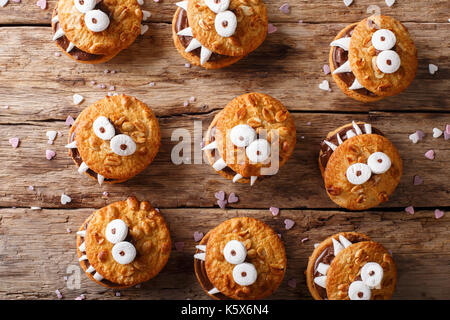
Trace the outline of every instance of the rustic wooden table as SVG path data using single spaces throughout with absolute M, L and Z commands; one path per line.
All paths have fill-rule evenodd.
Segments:
M 260 48 L 234 66 L 221 70 L 207 71 L 197 67 L 185 68 L 186 61 L 176 52 L 171 39 L 171 22 L 176 0 L 146 1 L 144 9 L 151 11 L 148 32 L 109 63 L 94 66 L 78 64 L 63 56 L 54 56 L 58 49 L 51 40 L 50 19 L 56 0 L 49 0 L 45 10 L 40 9 L 34 0 L 24 0 L 20 3 L 11 2 L 0 10 L 0 156 L 2 164 L 0 174 L 0 299 L 54 299 L 58 288 L 66 299 L 72 299 L 84 293 L 87 299 L 116 299 L 115 293 L 91 282 L 82 273 L 80 289 L 66 284 L 65 275 L 71 281 L 78 272 L 75 248 L 75 230 L 93 210 L 131 195 L 148 200 L 161 209 L 170 226 L 173 242 L 185 242 L 183 251 L 173 250 L 167 266 L 158 276 L 141 287 L 121 291 L 121 299 L 202 299 L 206 298 L 193 274 L 194 231 L 205 232 L 228 218 L 246 215 L 262 219 L 282 234 L 287 250 L 288 268 L 285 280 L 272 299 L 310 299 L 303 273 L 314 244 L 331 234 L 341 231 L 356 230 L 367 234 L 391 249 L 399 270 L 396 299 L 442 299 L 450 296 L 450 196 L 449 141 L 432 138 L 432 129 L 450 123 L 449 100 L 449 0 L 397 1 L 391 9 L 381 0 L 357 0 L 348 8 L 342 0 L 290 1 L 290 15 L 278 10 L 286 0 L 266 0 L 270 22 L 279 29 L 270 35 Z M 215 173 L 209 165 L 173 165 L 170 160 L 171 149 L 178 142 L 170 139 L 175 128 L 184 128 L 193 133 L 194 120 L 202 121 L 204 131 L 217 112 L 233 97 L 250 91 L 261 91 L 280 99 L 295 116 L 298 134 L 295 153 L 278 175 L 252 187 L 232 184 Z M 132 180 L 122 184 L 100 186 L 78 174 L 64 147 L 68 131 L 65 120 L 68 115 L 76 117 L 83 108 L 106 95 L 111 84 L 117 91 L 136 96 L 152 107 L 159 119 L 162 132 L 162 147 L 153 164 Z M 383 14 L 393 15 L 408 27 L 419 51 L 419 69 L 414 83 L 402 95 L 367 105 L 348 99 L 321 70 L 327 60 L 329 43 L 340 29 L 369 15 L 370 5 L 379 5 Z M 353 119 L 367 121 L 383 131 L 399 149 L 404 161 L 404 174 L 398 189 L 389 202 L 368 212 L 348 212 L 337 207 L 326 195 L 317 165 L 320 140 L 332 129 Z M 241 200 L 224 210 L 218 208 L 213 195 L 218 189 L 236 193 Z M 58 130 L 65 134 L 49 146 L 45 135 L 47 130 Z M 426 133 L 424 140 L 415 145 L 407 137 L 419 129 Z M 321 91 L 317 84 L 326 79 L 331 83 L 332 92 Z M 73 105 L 72 96 L 76 92 L 86 98 L 82 105 Z M 73 202 L 62 206 L 60 199 L 62 192 L 71 196 Z M 20 137 L 20 146 L 14 150 L 7 140 L 13 137 Z M 297 224 L 290 230 L 284 230 L 284 219 L 293 219 Z M 423 154 L 430 149 L 436 150 L 436 158 L 431 162 Z M 428 63 L 439 65 L 439 71 L 431 76 L 428 71 Z M 45 158 L 46 149 L 55 150 L 56 156 L 51 162 Z M 272 217 L 269 206 L 281 207 L 280 216 Z M 434 217 L 435 208 L 448 212 L 439 220 Z M 425 181 L 417 187 L 411 182 L 416 174 Z M 417 212 L 412 216 L 403 210 L 412 204 Z M 182 104 L 193 95 L 197 100 L 186 107 Z M 289 279 L 296 279 L 296 288 L 287 285 Z M 118 71 L 114 74 L 104 73 L 105 69 Z M 40 206 L 43 210 L 30 210 L 31 206 Z M 98 88 L 97 84 L 105 84 L 105 89 Z

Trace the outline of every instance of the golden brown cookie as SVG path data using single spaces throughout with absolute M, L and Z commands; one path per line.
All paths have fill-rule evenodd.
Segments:
M 122 50 L 130 46 L 140 33 L 141 29 L 142 12 L 139 5 L 136 0 L 104 0 L 100 1 L 92 0 L 59 0 L 52 18 L 52 23 L 54 35 L 53 39 L 57 44 L 61 48 L 77 61 L 85 63 L 98 63 L 106 61 L 116 55 Z M 77 51 L 71 54 L 73 50 Z
M 319 166 L 323 174 L 325 188 L 331 200 L 340 206 L 352 210 L 365 210 L 376 206 L 383 202 L 388 201 L 389 197 L 395 190 L 402 175 L 402 160 L 395 146 L 376 129 L 369 124 L 353 122 L 329 134 L 322 144 L 319 160 Z
M 410 85 L 414 78 L 416 73 L 418 64 L 417 55 L 417 50 L 413 41 L 404 25 L 392 17 L 380 15 L 373 15 L 359 23 L 354 30 L 351 39 L 349 53 L 349 59 L 352 70 L 360 84 L 375 94 L 384 97 L 396 95 L 403 91 Z
M 187 10 L 189 22 L 194 35 L 197 40 L 212 51 L 221 54 L 229 56 L 244 56 L 256 49 L 263 42 L 266 37 L 268 28 L 268 20 L 266 8 L 262 0 L 249 0 L 245 1 L 239 0 L 189 0 Z
M 382 245 L 371 240 L 365 235 L 354 232 L 343 232 L 330 237 L 318 245 L 309 259 L 306 272 L 307 284 L 313 298 L 317 300 L 383 300 L 390 299 L 395 289 L 397 273 L 395 264 L 391 255 Z
M 167 263 L 171 249 L 171 241 L 168 228 L 161 214 L 146 201 L 140 202 L 133 197 L 129 197 L 126 201 L 115 202 L 93 213 L 82 225 L 77 233 L 77 253 L 81 266 L 90 279 L 106 287 L 117 289 L 129 287 L 149 280 L 157 275 Z
M 330 68 L 333 79 L 340 89 L 347 95 L 359 101 L 364 102 L 373 102 L 382 99 L 382 97 L 376 95 L 368 90 L 364 88 L 354 90 L 350 89 L 355 80 L 353 72 L 334 73 L 336 69 L 340 67 L 348 61 L 348 51 L 341 47 L 333 45 L 330 45 L 329 60 Z M 356 23 L 349 25 L 339 32 L 334 40 L 343 39 L 341 38 L 351 37 L 353 31 L 357 24 L 358 23 Z
M 207 69 L 217 69 L 225 67 L 233 64 L 243 58 L 243 56 L 234 57 L 212 53 L 212 54 L 208 61 L 207 61 L 202 64 L 200 60 L 201 48 L 198 48 L 192 51 L 186 53 L 186 49 L 194 37 L 178 35 L 178 32 L 187 28 L 189 28 L 189 25 L 187 17 L 187 13 L 182 7 L 178 7 L 174 15 L 172 23 L 172 35 L 175 46 L 180 54 L 187 60 L 192 64 L 198 66 L 202 66 Z
M 278 287 L 282 281 L 286 270 L 286 258 L 284 246 L 277 234 L 266 224 L 256 219 L 247 217 L 240 217 L 225 221 L 208 233 L 206 238 L 198 248 L 198 253 L 194 256 L 196 260 L 201 260 L 200 265 L 196 265 L 197 276 L 204 289 L 209 291 L 209 295 L 219 294 L 234 299 L 262 299 L 272 294 Z M 205 271 L 200 274 L 202 262 Z M 204 280 L 206 274 L 208 282 Z M 212 285 L 212 290 L 208 287 Z
M 68 52 L 67 52 L 70 42 L 66 36 L 62 34 L 62 36 L 55 40 L 55 44 L 61 49 L 63 53 L 78 62 L 88 64 L 97 64 L 109 61 L 117 55 L 119 51 L 115 54 L 109 56 L 92 54 L 83 51 L 76 47 L 72 47 L 74 48 Z M 57 14 L 57 7 L 53 10 L 52 19 L 52 29 L 54 35 L 59 28 L 59 23 L 55 17 Z
M 160 142 L 160 129 L 156 118 L 150 108 L 139 100 L 122 94 L 114 96 L 108 96 L 83 110 L 74 123 L 70 130 L 67 147 L 70 155 L 78 167 L 78 172 L 86 174 L 100 183 L 117 183 L 130 179 L 143 170 L 151 163 L 159 150 Z
M 294 151 L 296 140 L 296 130 L 293 118 L 285 107 L 277 99 L 261 93 L 248 93 L 234 99 L 218 114 L 209 128 L 205 142 L 205 149 L 210 163 L 214 159 L 213 168 L 217 171 L 223 171 L 222 175 L 236 182 L 242 179 L 245 184 L 249 179 L 252 186 L 260 177 L 274 175 L 286 162 Z

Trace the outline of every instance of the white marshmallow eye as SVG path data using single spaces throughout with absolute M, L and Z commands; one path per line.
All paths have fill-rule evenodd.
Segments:
M 385 153 L 381 152 L 375 152 L 369 156 L 367 163 L 371 170 L 374 174 L 382 174 L 386 172 L 390 169 L 391 165 L 391 161 L 390 159 Z
M 395 46 L 396 42 L 396 38 L 395 34 L 391 31 L 386 29 L 380 29 L 373 34 L 372 39 L 372 44 L 375 48 L 376 49 L 381 51 L 388 50 L 392 49 Z
M 113 137 L 110 142 L 110 146 L 113 152 L 120 156 L 129 156 L 135 153 L 136 149 L 136 145 L 132 138 L 127 135 L 123 134 L 120 134 Z
M 225 246 L 223 252 L 226 261 L 232 264 L 240 264 L 244 262 L 246 258 L 247 254 L 247 252 L 245 246 L 240 242 L 236 240 L 230 240 Z
M 114 127 L 107 117 L 101 116 L 94 121 L 93 126 L 94 133 L 101 139 L 104 140 L 108 140 L 112 139 L 115 135 L 115 131 Z
M 250 161 L 256 163 L 260 162 L 259 163 L 263 162 L 268 159 L 270 155 L 271 147 L 268 141 L 264 139 L 259 139 L 254 141 L 246 148 L 246 154 Z
M 372 289 L 373 288 L 379 287 L 382 281 L 384 272 L 383 273 L 383 269 L 378 263 L 372 262 L 368 262 L 362 267 L 361 272 L 361 276 L 363 283 Z
M 224 37 L 228 37 L 232 36 L 235 32 L 237 25 L 237 19 L 234 13 L 230 11 L 223 11 L 225 12 L 220 12 L 216 15 L 215 22 L 215 27 L 216 31 L 220 36 Z
M 128 231 L 128 227 L 124 221 L 120 219 L 116 219 L 107 224 L 105 234 L 108 241 L 114 244 L 115 244 L 124 240 L 127 236 Z
M 136 248 L 129 242 L 123 241 L 115 244 L 112 249 L 112 255 L 114 259 L 117 263 L 122 264 L 122 265 L 131 263 L 135 258 L 136 256 Z
M 351 301 L 352 300 L 370 300 L 371 296 L 371 289 L 367 286 L 361 281 L 354 281 L 354 282 L 350 284 L 348 291 L 348 295 Z
M 81 12 L 82 13 L 86 13 L 89 11 L 94 9 L 96 5 L 96 0 L 74 0 L 74 4 L 77 10 Z
M 88 29 L 94 32 L 99 32 L 103 31 L 107 29 L 110 23 L 110 20 L 107 14 L 106 14 L 100 10 L 91 10 L 86 13 L 84 18 L 86 26 Z
M 380 70 L 382 72 L 388 74 L 394 73 L 395 72 L 399 69 L 401 62 L 399 55 L 394 51 L 390 50 L 385 50 L 387 51 L 383 51 L 377 56 L 376 61 L 377 66 Z
M 238 147 L 246 147 L 256 139 L 256 131 L 251 127 L 248 125 L 242 124 L 234 127 L 232 129 L 230 133 L 230 138 L 234 145 Z
M 351 184 L 358 185 L 364 184 L 366 182 L 370 179 L 372 172 L 369 166 L 365 164 L 361 163 L 357 163 L 348 167 L 347 171 L 346 172 L 346 176 L 348 180 Z
M 216 13 L 222 12 L 228 9 L 230 2 L 230 0 L 205 0 L 205 4 L 209 7 L 209 9 Z
M 253 284 L 256 280 L 257 278 L 257 271 L 253 264 L 249 263 L 242 263 L 235 266 L 232 273 L 233 274 L 233 278 L 236 283 L 242 286 L 249 286 Z

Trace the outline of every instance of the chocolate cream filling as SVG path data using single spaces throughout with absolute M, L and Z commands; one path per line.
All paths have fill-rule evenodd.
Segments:
M 69 150 L 69 154 L 74 161 L 76 162 L 78 168 L 83 162 L 84 162 L 77 148 L 72 148 L 70 149 Z M 87 174 L 97 180 L 98 180 L 98 173 L 89 168 L 86 172 Z M 75 127 L 70 137 L 70 139 L 69 143 L 75 141 L 75 134 L 76 136 L 75 130 L 76 132 Z M 117 181 L 117 179 L 113 179 L 104 177 L 104 182 L 110 182 Z M 121 134 L 120 129 L 119 131 L 117 127 L 115 127 L 115 132 L 119 132 L 117 134 Z M 76 124 L 73 125 L 76 126 Z
M 334 258 L 335 258 L 333 245 L 331 243 L 331 245 L 325 248 L 316 260 L 314 264 L 314 266 L 313 277 L 324 276 L 326 276 L 317 271 L 317 269 L 320 263 L 322 263 L 330 265 Z M 326 300 L 328 299 L 326 289 L 322 287 L 315 284 L 314 284 L 317 291 L 319 295 L 322 299 Z M 347 237 L 348 238 L 346 239 L 353 243 L 352 244 L 364 241 L 368 241 L 367 240 L 363 238 L 356 235 L 351 235 Z
M 348 52 L 340 47 L 336 46 L 333 46 L 333 50 L 332 57 L 334 68 L 337 69 L 348 61 Z M 349 87 L 352 85 L 355 79 L 353 72 L 346 72 L 337 74 L 342 81 Z M 373 97 L 378 96 L 365 88 L 361 88 L 363 89 L 352 90 L 360 94 Z M 351 37 L 354 29 L 356 25 L 346 31 L 346 33 L 340 38 Z
M 329 160 L 331 156 L 334 151 L 323 141 L 322 141 L 320 146 L 322 152 L 320 156 L 320 161 L 322 165 L 323 169 L 325 169 Z M 337 146 L 339 146 L 339 143 L 337 137 L 338 133 L 343 142 L 348 139 L 346 132 L 355 128 L 350 124 L 349 125 L 344 127 L 332 136 L 326 139 L 328 141 L 332 143 Z M 383 136 L 384 136 L 382 132 L 372 126 L 372 134 L 377 134 Z
M 189 27 L 188 16 L 187 18 L 187 13 L 184 9 L 180 8 L 180 10 L 175 27 L 175 29 L 177 33 L 182 30 Z M 217 53 L 213 52 L 211 56 L 208 60 L 208 62 L 216 62 L 226 58 L 228 58 L 229 57 L 225 55 L 221 55 Z M 186 48 L 188 47 L 193 37 L 187 36 L 181 36 L 179 35 L 178 37 L 183 47 Z M 191 53 L 198 57 L 200 57 L 201 48 L 198 48 L 190 52 Z
M 68 54 L 75 58 L 77 60 L 84 61 L 88 61 L 99 60 L 106 56 L 93 54 L 83 51 L 75 46 Z M 55 41 L 62 49 L 66 51 L 71 41 L 64 35 Z M 107 14 L 110 19 L 111 17 L 111 13 L 107 6 L 101 1 L 94 8 L 100 10 Z M 59 20 L 52 25 L 53 35 L 60 27 Z M 55 17 L 58 13 L 57 8 L 55 8 Z

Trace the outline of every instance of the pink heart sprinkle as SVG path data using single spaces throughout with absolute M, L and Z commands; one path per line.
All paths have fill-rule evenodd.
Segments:
M 230 194 L 228 198 L 228 203 L 236 203 L 240 200 L 239 199 L 235 194 L 236 193 L 230 193 Z
M 406 212 L 412 215 L 415 213 L 414 208 L 413 206 L 408 206 L 410 207 L 406 207 L 405 210 Z
M 446 127 L 445 132 L 448 134 L 450 134 L 450 124 L 447 124 Z
M 12 137 L 14 138 L 10 138 L 9 141 L 9 142 L 13 148 L 17 148 L 19 146 L 20 140 L 18 137 Z
M 303 243 L 309 240 L 309 238 L 304 238 L 300 241 Z
M 449 133 L 446 131 L 448 130 L 444 131 L 444 138 L 445 140 L 449 140 L 450 138 L 450 133 Z
M 269 209 L 273 216 L 278 216 L 279 212 L 279 208 L 275 207 L 270 207 Z
M 292 288 L 296 288 L 296 281 L 293 277 L 291 280 L 290 278 L 287 282 L 288 286 Z
M 74 121 L 73 117 L 69 115 L 66 119 L 65 124 L 68 126 L 72 126 L 74 122 Z
M 271 34 L 277 31 L 277 26 L 276 28 L 273 24 L 269 23 L 268 26 L 268 34 Z
M 43 10 L 46 9 L 47 5 L 47 1 L 45 0 L 38 0 L 36 4 L 39 7 Z
M 325 64 L 323 67 L 323 71 L 325 75 L 327 75 L 331 73 L 331 72 L 330 68 L 328 64 Z
M 421 140 L 425 137 L 425 133 L 421 130 L 417 130 L 416 133 L 419 139 L 420 140 Z
M 203 237 L 204 236 L 203 233 L 196 231 L 194 233 L 194 240 L 195 242 L 199 242 Z
M 434 212 L 435 214 L 435 218 L 438 219 L 442 218 L 444 215 L 444 211 L 442 211 L 438 209 L 437 208 Z
M 413 178 L 413 184 L 416 185 L 421 185 L 423 183 L 423 179 L 419 176 L 415 175 Z
M 430 150 L 425 153 L 425 157 L 431 160 L 433 160 L 435 158 L 435 154 L 434 150 Z
M 221 190 L 221 191 L 215 193 L 215 197 L 217 200 L 221 200 L 221 201 L 225 200 L 225 192 Z
M 227 201 L 228 200 L 217 200 L 217 203 L 221 209 L 224 209 L 226 207 Z
M 290 219 L 285 219 L 284 221 L 286 230 L 290 230 L 295 224 L 295 221 L 294 221 Z
M 290 7 L 288 3 L 284 3 L 280 8 L 280 11 L 285 14 L 289 14 L 290 10 Z
M 47 160 L 52 160 L 55 155 L 56 155 L 55 151 L 48 149 L 46 151 L 46 156 Z
M 180 252 L 183 251 L 185 243 L 183 242 L 175 242 L 175 245 L 176 251 Z

